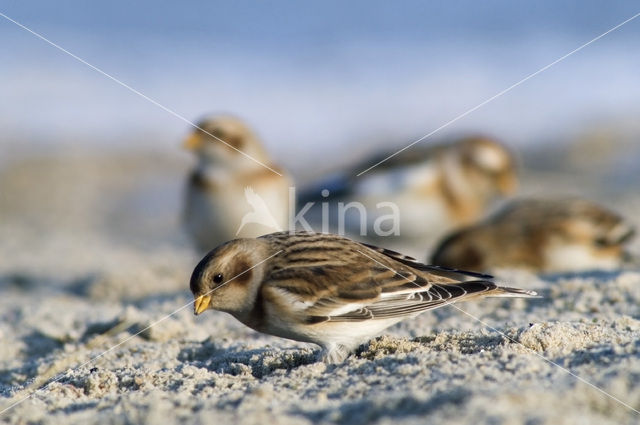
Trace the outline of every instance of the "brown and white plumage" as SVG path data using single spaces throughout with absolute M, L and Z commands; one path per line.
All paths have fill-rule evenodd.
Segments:
M 196 315 L 209 308 L 229 313 L 246 325 L 258 331 L 290 339 L 318 344 L 324 349 L 325 360 L 340 361 L 359 345 L 388 327 L 408 317 L 455 302 L 485 296 L 535 296 L 534 292 L 499 286 L 487 275 L 426 265 L 396 252 L 362 244 L 337 235 L 300 232 L 294 233 L 280 232 L 253 239 L 240 239 L 229 242 L 217 248 L 204 257 L 194 270 L 190 285 L 195 301 Z
M 392 157 L 385 153 L 366 160 L 339 176 L 319 182 L 300 195 L 300 208 L 308 201 L 321 202 L 358 202 L 366 208 L 366 219 L 368 235 L 374 237 L 374 224 L 380 217 L 390 214 L 391 209 L 377 207 L 390 202 L 397 206 L 399 213 L 399 236 L 395 238 L 404 241 L 414 239 L 421 248 L 431 247 L 447 232 L 474 222 L 482 218 L 497 199 L 506 197 L 513 193 L 517 185 L 516 161 L 504 145 L 490 138 L 482 136 L 470 136 L 437 145 L 426 144 L 408 149 Z M 346 217 L 346 235 L 361 236 L 361 218 L 353 214 Z M 330 190 L 330 198 L 320 197 L 323 189 Z M 364 170 L 368 170 L 363 175 L 357 175 Z
M 292 181 L 285 171 L 273 164 L 257 136 L 240 119 L 230 116 L 219 115 L 209 117 L 198 123 L 198 127 L 183 144 L 196 154 L 198 161 L 187 182 L 183 220 L 185 227 L 198 249 L 205 252 L 224 242 L 236 237 L 254 237 L 288 227 L 288 207 L 289 191 Z M 254 205 L 258 202 L 263 208 L 259 211 L 255 211 Z
M 555 272 L 618 268 L 623 263 L 625 256 L 624 246 L 634 234 L 634 229 L 619 215 L 597 204 L 586 200 L 574 199 L 540 200 L 528 199 L 512 202 L 482 223 L 458 231 L 445 238 L 432 256 L 431 261 L 452 267 L 461 267 L 476 270 L 487 270 L 493 268 L 526 268 L 535 271 Z

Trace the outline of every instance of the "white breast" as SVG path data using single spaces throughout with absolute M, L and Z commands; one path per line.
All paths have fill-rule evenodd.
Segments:
M 550 244 L 544 252 L 545 258 L 545 268 L 548 271 L 556 271 L 589 270 L 602 269 L 607 270 L 619 267 L 619 259 L 613 256 L 597 255 L 591 247 L 581 244 L 567 244 L 556 243 Z

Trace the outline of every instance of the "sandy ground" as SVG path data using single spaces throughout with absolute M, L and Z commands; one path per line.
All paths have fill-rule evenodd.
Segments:
M 558 276 L 536 276 L 525 272 L 499 271 L 500 278 L 511 285 L 540 291 L 544 298 L 532 300 L 491 299 L 430 312 L 403 323 L 365 345 L 342 365 L 326 365 L 315 361 L 316 347 L 254 333 L 223 313 L 211 312 L 194 318 L 187 281 L 198 258 L 178 230 L 176 214 L 180 201 L 180 181 L 189 162 L 161 156 L 97 157 L 81 156 L 13 162 L 0 170 L 0 421 L 13 424 L 160 423 L 287 423 L 389 424 L 408 423 L 513 424 L 633 424 L 640 420 L 640 269 Z M 538 193 L 541 186 L 576 192 L 599 189 L 582 181 L 574 187 L 570 178 L 548 174 L 523 190 Z M 601 197 L 638 222 L 640 199 L 618 191 L 608 191 Z

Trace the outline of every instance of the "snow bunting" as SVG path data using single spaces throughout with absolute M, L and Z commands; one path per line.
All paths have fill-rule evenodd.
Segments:
M 200 250 L 207 251 L 220 244 L 236 237 L 253 237 L 288 228 L 288 191 L 293 182 L 283 170 L 272 163 L 259 140 L 243 122 L 231 116 L 212 116 L 200 122 L 197 129 L 184 141 L 184 147 L 196 153 L 198 161 L 188 180 L 183 218 L 185 228 Z
M 476 270 L 485 270 L 498 267 L 525 268 L 537 271 L 554 272 L 596 269 L 610 269 L 620 267 L 625 258 L 624 245 L 633 235 L 634 229 L 617 214 L 589 201 L 576 199 L 554 200 L 530 200 L 512 202 L 482 223 L 454 232 L 443 241 L 433 255 L 431 261 L 451 267 L 460 267 Z
M 517 184 L 515 161 L 507 149 L 501 144 L 489 138 L 477 136 L 464 138 L 451 143 L 408 149 L 375 166 L 389 155 L 382 155 L 364 162 L 349 172 L 328 179 L 301 193 L 299 197 L 299 208 L 303 208 L 307 202 L 344 203 L 355 201 L 361 203 L 366 211 L 366 217 L 350 214 L 344 221 L 347 234 L 351 236 L 361 235 L 362 220 L 366 221 L 369 236 L 375 236 L 372 231 L 376 222 L 392 211 L 380 205 L 396 205 L 399 212 L 399 231 L 394 234 L 401 239 L 414 238 L 420 241 L 422 253 L 426 244 L 430 247 L 448 231 L 474 222 L 484 216 L 494 200 L 513 194 Z M 360 177 L 356 174 L 368 169 Z M 342 232 L 334 227 L 328 230 Z
M 190 288 L 194 296 L 194 308 L 196 316 L 209 308 L 226 312 L 256 331 L 299 341 L 315 343 L 323 348 L 323 361 L 339 362 L 361 344 L 390 326 L 408 317 L 456 302 L 487 296 L 504 297 L 535 297 L 535 292 L 499 286 L 487 275 L 422 264 L 399 253 L 359 243 L 337 235 L 301 232 L 279 232 L 252 239 L 237 239 L 219 246 L 204 257 L 196 267 L 191 277 Z

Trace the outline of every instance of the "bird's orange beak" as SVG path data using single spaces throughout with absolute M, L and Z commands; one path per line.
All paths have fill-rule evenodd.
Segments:
M 194 300 L 194 314 L 197 315 L 201 314 L 203 312 L 208 309 L 211 303 L 211 296 L 207 295 L 201 295 Z
M 183 148 L 184 148 L 191 151 L 194 151 L 199 150 L 202 144 L 202 139 L 201 135 L 197 132 L 193 132 L 190 136 L 185 139 L 183 143 Z

